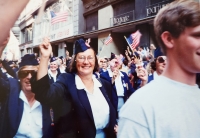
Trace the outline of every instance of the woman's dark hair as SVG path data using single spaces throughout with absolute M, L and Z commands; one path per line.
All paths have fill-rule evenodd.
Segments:
M 147 61 L 147 57 L 145 56 L 143 56 L 142 59 L 142 61 Z
M 126 67 L 128 64 L 128 60 L 124 59 L 123 62 L 123 63 Z
M 157 59 L 155 57 L 154 61 L 151 62 L 150 65 L 153 70 L 156 71 L 156 61 Z
M 71 73 L 77 73 L 76 62 L 76 58 L 77 54 L 72 57 L 69 69 L 70 74 Z M 96 72 L 100 71 L 99 70 L 98 60 L 97 59 L 96 54 L 93 48 L 89 48 L 93 50 L 95 57 L 94 55 L 95 59 L 95 64 L 94 68 L 93 73 Z

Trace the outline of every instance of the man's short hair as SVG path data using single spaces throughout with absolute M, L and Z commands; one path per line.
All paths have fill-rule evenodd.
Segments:
M 199 25 L 200 25 L 200 10 L 199 3 L 191 0 L 175 0 L 175 1 L 167 5 L 160 10 L 156 16 L 154 20 L 154 27 L 155 35 L 159 45 L 160 45 L 162 50 L 165 55 L 166 53 L 166 48 L 161 38 L 162 33 L 166 31 L 168 31 L 174 38 L 178 38 L 183 31 L 184 33 L 185 28 L 188 27 L 195 27 Z

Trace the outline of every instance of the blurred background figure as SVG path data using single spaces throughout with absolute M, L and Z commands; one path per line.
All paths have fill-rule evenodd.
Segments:
M 49 81 L 51 85 L 52 83 L 56 82 L 56 80 L 61 73 L 60 72 L 59 67 L 58 69 L 59 65 L 58 66 L 59 62 L 56 57 L 51 57 L 50 59 L 49 70 L 48 68 L 48 73 L 50 80 Z
M 116 111 L 117 111 L 116 113 L 118 116 L 118 113 L 121 108 L 126 101 L 133 92 L 135 91 L 131 85 L 127 74 L 124 72 L 120 71 L 119 67 L 120 68 L 122 64 L 121 58 L 118 55 L 118 57 L 113 53 L 111 53 L 110 64 L 110 68 L 108 68 L 106 72 L 102 72 L 99 77 L 106 80 L 112 84 L 112 101 Z
M 154 57 L 155 57 L 154 61 L 153 61 L 149 64 L 151 65 L 151 69 L 152 69 L 154 70 L 153 74 L 148 77 L 148 82 L 149 82 L 155 79 L 162 74 L 164 70 L 167 63 L 167 57 L 163 55 L 163 54 L 160 49 L 161 48 L 157 48 L 154 53 Z
M 66 71 L 66 63 L 65 65 L 63 56 L 60 56 L 58 59 L 59 63 L 59 67 L 60 73 L 65 73 Z

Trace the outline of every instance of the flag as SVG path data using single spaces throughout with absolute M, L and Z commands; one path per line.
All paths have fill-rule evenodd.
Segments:
M 92 41 L 90 40 L 92 39 L 88 38 L 85 43 L 86 45 L 86 46 L 90 47 L 90 44 L 88 44 Z
M 109 33 L 109 36 L 105 39 L 104 44 L 107 45 L 112 42 L 112 38 Z
M 133 49 L 134 49 L 139 45 L 141 36 L 143 35 L 137 30 L 135 33 L 133 33 L 126 39 L 128 43 L 132 48 Z
M 52 20 L 51 18 L 51 24 L 55 24 L 55 23 L 67 21 L 67 17 L 68 15 L 66 11 L 65 12 L 55 13 L 52 11 L 50 11 L 51 16 Z

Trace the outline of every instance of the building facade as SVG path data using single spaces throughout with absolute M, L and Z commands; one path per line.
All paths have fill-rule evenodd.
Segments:
M 21 28 L 20 39 L 21 44 L 20 46 L 21 54 L 30 53 L 39 53 L 38 47 L 44 37 L 49 37 L 52 45 L 53 51 L 54 56 L 65 56 L 65 50 L 69 50 L 70 56 L 74 53 L 73 52 L 74 41 L 80 38 L 85 38 L 83 39 L 91 38 L 91 42 L 90 44 L 94 49 L 98 56 L 105 56 L 109 57 L 111 52 L 118 54 L 122 53 L 123 54 L 128 45 L 124 37 L 128 37 L 132 33 L 138 30 L 141 32 L 142 36 L 139 45 L 145 47 L 149 47 L 151 43 L 155 44 L 157 46 L 154 35 L 153 26 L 153 20 L 155 16 L 162 7 L 174 0 L 59 0 L 55 1 L 51 0 L 47 0 L 45 11 L 40 23 L 35 23 L 37 16 L 38 10 L 41 5 L 41 0 L 31 0 L 25 11 L 22 14 L 20 20 L 20 30 Z M 53 21 L 55 16 L 57 16 L 61 13 L 65 13 L 67 14 L 64 20 L 60 21 Z M 104 43 L 105 39 L 110 35 L 113 37 L 113 42 L 106 45 Z

